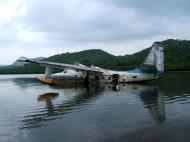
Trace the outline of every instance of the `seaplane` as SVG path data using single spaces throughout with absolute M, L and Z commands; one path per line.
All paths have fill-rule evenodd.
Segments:
M 137 68 L 132 70 L 122 71 L 117 71 L 101 68 L 97 66 L 93 65 L 89 67 L 79 63 L 69 64 L 53 62 L 45 61 L 36 61 L 32 59 L 29 59 L 25 57 L 20 57 L 17 61 L 33 63 L 34 64 L 38 64 L 45 67 L 45 73 L 42 75 L 38 75 L 37 79 L 44 83 L 49 84 L 53 84 L 82 83 L 86 84 L 101 83 L 115 83 L 113 84 L 123 83 L 144 82 L 158 79 L 164 72 L 164 46 L 160 42 L 156 42 L 150 47 L 151 49 L 149 53 L 146 57 L 141 66 Z M 61 69 L 64 71 L 56 73 L 53 73 L 53 69 L 56 69 L 55 68 Z

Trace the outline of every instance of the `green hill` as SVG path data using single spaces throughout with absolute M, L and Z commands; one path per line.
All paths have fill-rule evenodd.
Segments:
M 166 70 L 190 70 L 190 40 L 174 40 L 170 39 L 170 40 L 163 41 L 163 43 L 165 46 L 165 62 Z
M 165 67 L 165 70 L 170 71 L 190 71 L 190 40 L 177 40 L 169 39 L 161 42 L 164 44 Z M 131 55 L 121 56 L 119 56 L 115 66 L 113 66 L 113 68 L 118 69 L 129 69 L 134 68 L 140 66 L 143 61 L 150 50 L 150 48 L 148 48 L 146 49 Z
M 79 52 L 71 53 L 66 53 L 55 55 L 45 59 L 46 60 L 56 62 L 71 63 L 78 62 L 89 66 L 93 64 L 101 67 L 104 68 L 112 69 L 117 70 L 125 70 L 135 68 L 139 66 L 143 61 L 146 56 L 150 50 L 150 48 L 141 51 L 137 53 L 131 55 L 119 56 L 115 56 L 108 53 L 104 51 L 99 49 L 95 49 L 87 50 Z M 190 70 L 190 40 L 177 40 L 169 39 L 161 42 L 165 45 L 164 49 L 165 57 L 165 69 L 168 70 Z M 44 71 L 44 67 L 40 67 L 36 65 L 27 64 L 21 67 L 14 67 L 10 66 L 6 67 L 2 67 L 0 68 L 0 72 L 1 74 L 14 73 L 43 73 Z
M 71 53 L 65 53 L 52 56 L 46 59 L 49 61 L 58 62 L 74 64 L 72 63 L 76 62 L 81 63 L 88 66 L 92 65 L 92 64 L 101 66 L 102 67 L 106 67 L 110 66 L 110 61 L 114 61 L 117 60 L 117 56 L 112 55 L 102 50 L 98 49 L 90 49 L 92 50 L 87 50 L 79 52 Z

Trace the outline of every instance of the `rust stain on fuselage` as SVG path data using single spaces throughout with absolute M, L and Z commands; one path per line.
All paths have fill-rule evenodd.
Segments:
M 40 75 L 36 78 L 39 80 L 43 83 L 53 85 L 70 84 L 68 83 L 80 83 L 84 80 L 80 79 L 82 80 L 71 80 L 63 78 L 56 79 L 48 77 L 47 77 L 44 75 Z

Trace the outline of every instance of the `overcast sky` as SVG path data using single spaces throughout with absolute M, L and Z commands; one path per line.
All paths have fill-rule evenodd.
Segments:
M 180 39 L 190 39 L 190 0 L 119 0 L 0 0 L 0 64 L 10 64 L 20 56 L 33 57 L 38 57 L 40 56 L 47 57 L 55 54 L 67 52 L 72 52 L 95 48 L 96 49 L 102 49 L 112 54 L 119 55 L 131 54 L 151 46 L 154 41 L 161 41 L 169 38 Z

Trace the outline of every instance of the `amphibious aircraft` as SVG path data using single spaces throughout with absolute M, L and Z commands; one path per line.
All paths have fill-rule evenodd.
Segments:
M 109 83 L 120 83 L 137 82 L 148 81 L 157 79 L 163 72 L 164 74 L 164 53 L 163 46 L 160 42 L 155 42 L 151 47 L 150 53 L 148 55 L 140 67 L 133 70 L 123 71 L 115 71 L 101 68 L 93 65 L 89 67 L 78 63 L 72 64 L 59 63 L 55 62 L 43 61 L 37 61 L 23 57 L 19 58 L 18 61 L 34 63 L 35 64 L 39 64 L 46 67 L 44 75 L 41 75 L 37 77 L 38 79 L 44 83 L 51 84 L 61 84 L 73 82 L 74 83 L 83 83 L 87 84 L 100 82 Z M 57 73 L 53 73 L 53 68 L 57 68 L 65 70 L 62 72 Z

